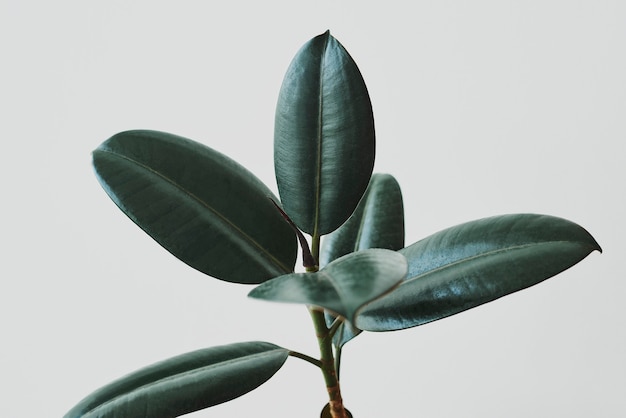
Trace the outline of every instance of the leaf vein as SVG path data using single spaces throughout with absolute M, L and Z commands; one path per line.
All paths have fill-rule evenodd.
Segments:
M 269 252 L 253 238 L 242 230 L 221 213 L 208 203 L 172 179 L 153 169 L 147 165 L 142 163 L 123 154 L 114 151 L 110 149 L 100 149 L 99 151 L 111 154 L 138 166 L 155 176 L 160 178 L 172 185 L 185 194 L 191 199 L 207 209 L 228 227 L 238 234 L 243 240 L 259 250 L 261 254 L 278 268 L 286 273 L 292 271 Z

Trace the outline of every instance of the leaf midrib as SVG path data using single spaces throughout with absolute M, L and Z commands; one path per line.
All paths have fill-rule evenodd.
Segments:
M 127 396 L 132 392 L 159 385 L 172 380 L 182 379 L 193 374 L 207 371 L 216 368 L 224 367 L 237 362 L 246 362 L 267 356 L 273 355 L 277 352 L 287 350 L 279 348 L 248 355 L 241 357 L 235 358 L 217 363 L 195 368 L 160 378 L 154 381 L 137 386 L 127 390 L 112 397 L 106 401 L 95 406 L 85 411 L 84 414 L 91 413 L 99 409 L 105 409 L 106 406 L 114 402 L 118 399 Z
M 222 214 L 216 209 L 172 179 L 155 170 L 143 163 L 111 149 L 101 149 L 96 152 L 108 153 L 129 162 L 134 164 L 155 176 L 160 178 L 177 188 L 191 199 L 207 209 L 225 224 L 239 234 L 244 241 L 248 242 L 266 256 L 267 259 L 277 267 L 286 273 L 291 271 L 279 260 L 270 253 L 254 239 L 243 231 Z
M 324 73 L 326 53 L 330 39 L 330 35 L 328 31 L 325 35 L 325 39 L 320 61 L 320 70 L 318 90 L 318 110 L 317 155 L 316 154 L 317 160 L 316 164 L 317 168 L 315 175 L 315 213 L 313 229 L 313 237 L 319 237 L 319 230 L 321 206 L 321 183 L 322 161 L 323 111 L 323 101 Z
M 459 264 L 484 257 L 490 257 L 501 253 L 518 250 L 534 246 L 540 246 L 561 243 L 580 245 L 581 244 L 574 241 L 560 240 L 555 240 L 553 241 L 546 241 L 523 244 L 490 251 L 461 259 L 452 263 L 446 264 L 437 268 L 419 274 L 401 283 L 402 286 L 424 277 L 453 267 Z

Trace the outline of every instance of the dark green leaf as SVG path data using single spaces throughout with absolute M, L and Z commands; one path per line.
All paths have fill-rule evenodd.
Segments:
M 160 244 L 178 258 L 199 271 L 224 280 L 241 283 L 258 283 L 293 270 L 297 253 L 295 234 L 274 206 L 270 198 L 276 198 L 255 176 L 232 160 L 214 150 L 193 141 L 166 133 L 151 131 L 130 131 L 115 135 L 93 152 L 93 162 L 97 176 L 105 190 L 123 212 Z
M 521 214 L 494 217 L 462 224 L 437 233 L 400 251 L 409 261 L 409 272 L 405 280 L 395 291 L 365 307 L 357 319 L 357 326 L 363 330 L 380 331 L 397 330 L 423 324 L 455 314 L 533 285 L 557 274 L 577 263 L 595 250 L 601 250 L 598 244 L 588 232 L 578 225 L 563 219 L 543 215 Z
M 401 190 L 393 176 L 386 174 L 374 174 L 364 195 L 351 217 L 338 229 L 324 238 L 320 259 L 320 266 L 324 266 L 335 259 L 355 251 L 372 248 L 381 248 L 393 250 L 398 250 L 404 247 L 404 211 Z
M 157 363 L 134 372 L 101 388 L 85 398 L 66 414 L 64 418 L 122 418 L 151 417 L 155 418 L 174 417 L 226 402 L 253 390 L 265 382 L 281 368 L 288 355 L 288 350 L 266 342 L 246 342 L 204 349 L 185 354 Z
M 336 259 L 352 252 L 370 248 L 381 248 L 393 250 L 398 250 L 404 247 L 404 211 L 401 191 L 397 182 L 393 176 L 386 174 L 374 174 L 363 197 L 352 215 L 339 229 L 324 237 L 322 249 L 320 256 L 320 265 L 323 266 Z M 350 324 L 342 323 L 333 337 L 333 342 L 336 346 L 340 347 L 362 332 Z M 329 325 L 336 319 L 333 315 L 326 313 L 327 324 Z
M 321 307 L 345 318 L 349 321 L 353 321 L 355 313 L 364 305 L 388 292 L 402 281 L 407 271 L 407 263 L 404 256 L 396 252 L 382 249 L 371 249 L 349 254 L 334 261 L 318 272 L 312 273 L 294 273 L 278 277 L 260 285 L 248 293 L 250 297 L 282 302 L 299 303 Z
M 315 236 L 320 236 L 333 231 L 351 215 L 367 186 L 372 172 L 375 153 L 374 123 L 370 99 L 363 79 L 354 61 L 338 41 L 326 32 L 305 44 L 297 54 L 288 69 L 281 88 L 276 112 L 274 152 L 276 177 L 282 201 L 286 212 L 301 230 Z

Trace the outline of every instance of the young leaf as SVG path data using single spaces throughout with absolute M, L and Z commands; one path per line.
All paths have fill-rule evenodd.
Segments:
M 393 250 L 398 250 L 404 247 L 404 212 L 402 196 L 400 188 L 394 177 L 389 174 L 373 174 L 365 193 L 351 217 L 335 231 L 324 237 L 320 259 L 320 265 L 323 266 L 344 255 L 357 251 L 370 248 L 381 248 Z M 362 332 L 351 324 L 343 323 L 339 327 L 333 338 L 333 343 L 339 348 Z M 336 318 L 327 312 L 326 317 L 329 326 Z
M 365 304 L 382 296 L 400 283 L 407 273 L 407 262 L 401 254 L 393 251 L 381 249 L 371 249 L 349 254 L 340 258 L 329 264 L 317 273 L 294 273 L 278 277 L 260 285 L 248 293 L 250 297 L 275 301 L 307 304 L 327 309 L 343 317 L 352 322 L 357 311 Z
M 366 189 L 373 169 L 375 150 L 374 122 L 371 104 L 365 83 L 358 68 L 346 50 L 331 34 L 327 32 L 312 39 L 301 48 L 288 68 L 279 95 L 275 120 L 274 156 L 276 177 L 281 198 L 286 212 L 301 230 L 315 236 L 320 236 L 333 231 L 350 216 Z
M 188 353 L 145 367 L 107 385 L 87 396 L 66 414 L 65 418 L 129 418 L 142 417 L 151 418 L 173 417 L 185 414 L 229 401 L 257 388 L 275 374 L 283 365 L 288 355 L 288 350 L 266 342 L 245 342 L 209 348 Z
M 522 214 L 493 217 L 462 224 L 434 234 L 400 251 L 409 260 L 409 272 L 403 283 L 393 292 L 365 307 L 358 316 L 356 323 L 359 328 L 371 331 L 386 331 L 402 329 L 428 323 L 463 311 L 536 284 L 561 272 L 579 262 L 594 250 L 602 251 L 600 247 L 592 236 L 580 226 L 564 219 L 544 215 Z
M 274 206 L 270 198 L 276 200 L 266 186 L 250 172 L 229 158 L 199 143 L 167 133 L 152 131 L 130 131 L 117 134 L 98 147 L 93 154 L 93 162 L 97 176 L 104 189 L 122 211 L 161 245 L 181 260 L 199 271 L 226 281 L 242 283 L 260 283 L 273 277 L 293 271 L 297 252 L 295 234 Z
M 335 231 L 324 237 L 320 258 L 320 266 L 323 266 L 344 255 L 360 250 L 372 248 L 381 248 L 393 250 L 398 250 L 404 247 L 404 212 L 402 196 L 400 188 L 394 177 L 388 174 L 377 174 L 372 175 L 368 188 L 351 217 Z

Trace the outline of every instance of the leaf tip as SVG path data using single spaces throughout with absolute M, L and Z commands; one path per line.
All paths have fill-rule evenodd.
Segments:
M 592 251 L 596 250 L 600 253 L 603 253 L 603 249 L 602 248 L 596 240 L 592 236 L 593 244 Z

